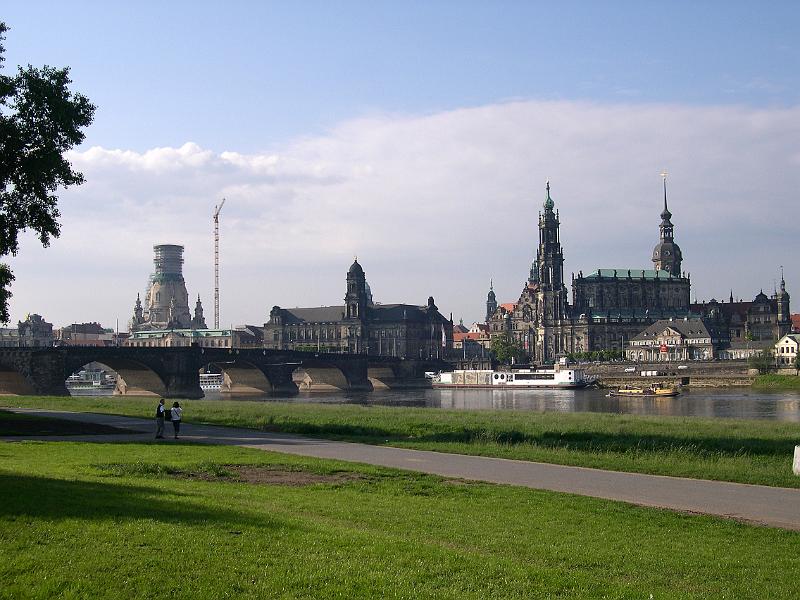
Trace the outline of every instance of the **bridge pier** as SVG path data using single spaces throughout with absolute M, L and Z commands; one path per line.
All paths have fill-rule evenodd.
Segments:
M 292 374 L 296 368 L 295 364 L 288 365 L 276 364 L 261 366 L 261 370 L 270 382 L 272 387 L 272 394 L 281 395 L 295 395 L 299 393 L 298 387 L 293 380 Z
M 349 390 L 356 391 L 373 391 L 373 386 L 368 376 L 368 362 L 365 357 L 364 359 L 355 359 L 346 361 L 342 361 L 336 365 L 342 372 L 347 382 Z
M 64 396 L 69 395 L 65 383 L 64 369 L 65 363 L 63 354 L 53 349 L 9 349 L 0 351 L 0 394 L 9 394 L 22 395 L 26 394 Z

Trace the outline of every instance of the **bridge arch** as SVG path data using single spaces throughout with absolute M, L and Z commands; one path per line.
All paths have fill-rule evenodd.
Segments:
M 334 391 L 339 390 L 352 391 L 356 390 L 369 391 L 373 389 L 367 375 L 367 363 L 366 358 L 358 357 L 346 357 L 334 354 L 316 354 L 312 356 L 305 355 L 300 361 L 300 366 L 294 371 L 293 376 L 295 382 L 301 390 L 326 391 Z
M 147 396 L 167 396 L 167 384 L 162 376 L 152 368 L 143 362 L 127 358 L 118 358 L 107 356 L 102 356 L 75 366 L 81 359 L 74 361 L 69 361 L 64 372 L 68 371 L 67 376 L 77 373 L 91 363 L 95 363 L 117 373 L 117 384 L 114 393 L 124 395 Z
M 267 374 L 254 362 L 238 358 L 234 360 L 213 360 L 207 363 L 204 368 L 213 367 L 221 371 L 223 378 L 221 393 L 225 394 L 260 395 L 274 393 L 275 387 Z

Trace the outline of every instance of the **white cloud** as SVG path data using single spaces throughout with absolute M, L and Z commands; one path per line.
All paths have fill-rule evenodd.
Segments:
M 186 276 L 190 294 L 200 293 L 210 316 L 212 273 L 212 208 L 224 196 L 228 200 L 222 215 L 222 322 L 263 323 L 272 304 L 289 306 L 339 302 L 344 293 L 344 273 L 357 253 L 378 301 L 423 302 L 432 293 L 441 309 L 471 321 L 481 316 L 490 276 L 502 300 L 516 299 L 537 244 L 537 216 L 548 176 L 561 221 L 567 272 L 605 267 L 650 267 L 649 254 L 657 240 L 661 195 L 659 172 L 667 167 L 676 234 L 698 298 L 734 294 L 750 298 L 762 287 L 770 291 L 780 263 L 786 267 L 789 289 L 800 289 L 800 268 L 796 263 L 795 204 L 800 182 L 800 108 L 759 110 L 733 106 L 711 107 L 518 101 L 420 116 L 387 115 L 344 122 L 324 136 L 305 138 L 269 153 L 216 152 L 188 142 L 179 148 L 155 148 L 143 153 L 94 147 L 69 155 L 88 183 L 62 195 L 63 235 L 44 251 L 30 237 L 13 263 L 17 277 L 12 302 L 13 319 L 35 310 L 60 325 L 75 321 L 125 322 L 151 268 L 152 244 L 169 242 L 186 244 Z

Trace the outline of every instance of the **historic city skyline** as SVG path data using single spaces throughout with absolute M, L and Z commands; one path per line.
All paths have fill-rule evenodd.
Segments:
M 243 15 L 197 10 L 180 29 L 178 8 L 166 7 L 160 22 L 125 21 L 124 15 L 72 15 L 53 5 L 46 14 L 21 3 L 8 11 L 7 68 L 20 62 L 70 64 L 76 85 L 99 105 L 85 144 L 70 156 L 88 183 L 62 195 L 62 237 L 45 250 L 26 236 L 20 255 L 11 261 L 17 275 L 11 303 L 12 323 L 35 311 L 57 324 L 98 320 L 108 326 L 128 321 L 131 299 L 150 275 L 146 259 L 155 243 L 172 243 L 186 246 L 186 278 L 210 308 L 213 294 L 211 211 L 223 196 L 229 198 L 222 219 L 222 324 L 267 321 L 270 306 L 325 305 L 338 296 L 342 274 L 356 253 L 368 271 L 376 300 L 421 303 L 432 293 L 442 310 L 469 321 L 480 320 L 490 277 L 500 300 L 513 300 L 536 249 L 536 220 L 544 180 L 551 179 L 562 215 L 566 273 L 617 265 L 646 268 L 661 209 L 661 169 L 670 171 L 670 206 L 685 258 L 683 269 L 693 274 L 693 298 L 752 297 L 762 288 L 770 295 L 783 264 L 790 292 L 800 272 L 793 260 L 793 207 L 800 184 L 798 81 L 789 67 L 799 48 L 785 26 L 798 10 L 786 3 L 748 27 L 748 35 L 761 42 L 742 50 L 734 39 L 757 9 L 727 4 L 725 20 L 708 8 L 696 8 L 689 27 L 679 8 L 661 7 L 655 39 L 671 43 L 651 45 L 639 29 L 652 28 L 652 11 L 628 7 L 627 21 L 616 13 L 604 33 L 588 26 L 591 15 L 565 20 L 591 8 L 516 7 L 518 24 L 492 29 L 497 20 L 488 8 L 466 7 L 450 35 L 441 28 L 446 10 L 420 8 L 417 21 L 393 26 L 388 9 L 359 10 L 392 44 L 375 45 L 377 33 L 354 32 L 341 24 L 358 9 L 351 5 L 330 21 L 344 29 L 324 29 L 325 11 L 308 20 L 277 9 L 248 8 L 274 25 L 271 36 L 255 36 Z M 217 16 L 250 44 L 233 43 L 227 28 L 215 28 L 214 50 L 199 51 L 197 31 Z M 369 49 L 375 54 L 344 69 L 339 62 Z M 130 47 L 145 26 L 153 49 Z M 715 26 L 706 39 L 695 36 L 713 18 Z M 53 34 L 66 23 L 72 36 Z M 414 52 L 413 42 L 423 38 L 427 46 Z M 198 61 L 209 77 L 201 86 Z M 47 292 L 58 284 L 58 300 Z

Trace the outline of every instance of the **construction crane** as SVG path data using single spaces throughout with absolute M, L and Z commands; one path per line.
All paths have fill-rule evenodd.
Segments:
M 225 198 L 223 198 L 220 204 L 215 206 L 213 215 L 214 227 L 214 328 L 219 330 L 219 318 L 220 314 L 219 305 L 219 215 L 225 203 Z

